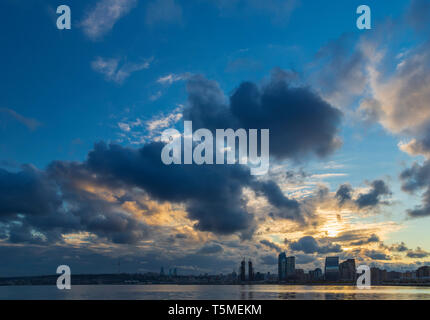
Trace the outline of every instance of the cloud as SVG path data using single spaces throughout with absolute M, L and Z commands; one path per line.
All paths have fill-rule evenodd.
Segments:
M 365 244 L 376 243 L 380 242 L 380 239 L 376 234 L 372 234 L 369 238 L 362 240 L 356 241 L 351 243 L 350 245 L 357 246 L 361 246 Z
M 296 251 L 302 251 L 307 254 L 314 253 L 324 254 L 325 253 L 332 253 L 340 252 L 342 251 L 341 246 L 337 244 L 335 245 L 321 245 L 316 239 L 311 236 L 305 236 L 294 242 L 290 242 L 289 245 L 290 249 Z
M 130 10 L 137 5 L 137 0 L 99 0 L 94 8 L 88 10 L 85 19 L 81 23 L 84 32 L 89 38 L 94 40 L 99 39 L 110 31 L 118 20 L 130 12 Z
M 412 258 L 417 258 L 419 259 L 424 258 L 430 256 L 430 253 L 423 250 L 419 247 L 415 250 L 409 250 L 406 255 L 407 257 Z
M 51 243 L 63 242 L 63 234 L 78 232 L 89 232 L 115 243 L 135 243 L 147 237 L 150 233 L 146 225 L 122 210 L 118 200 L 107 201 L 80 187 L 90 182 L 91 178 L 89 173 L 81 165 L 58 162 L 52 162 L 46 171 L 40 171 L 28 166 L 24 166 L 21 171 L 11 173 L 4 170 L 0 170 L 0 221 L 5 223 L 3 231 L 10 242 Z
M 37 129 L 41 124 L 40 122 L 35 119 L 31 118 L 24 117 L 24 116 L 11 109 L 7 108 L 0 108 L 0 113 L 3 113 L 10 116 L 22 124 L 26 126 L 29 130 L 33 131 Z
M 430 43 L 428 42 L 409 51 L 401 60 L 397 65 L 395 72 L 391 75 L 380 74 L 374 65 L 370 65 L 371 79 L 371 86 L 373 93 L 372 103 L 364 104 L 359 108 L 363 111 L 369 112 L 377 116 L 377 120 L 389 131 L 398 134 L 421 134 L 421 130 L 426 128 L 430 119 L 430 110 L 427 103 L 430 99 Z
M 335 195 L 339 205 L 342 206 L 347 203 L 351 203 L 361 209 L 365 208 L 369 208 L 376 207 L 382 204 L 387 205 L 390 203 L 382 198 L 387 197 L 392 195 L 390 189 L 386 183 L 382 180 L 375 180 L 370 183 L 370 189 L 367 193 L 359 193 L 355 199 L 353 199 L 353 195 L 354 191 L 350 184 L 344 184 L 340 185 Z
M 408 210 L 408 215 L 413 218 L 429 216 L 430 214 L 430 161 L 428 160 L 421 165 L 415 162 L 410 168 L 405 169 L 400 175 L 400 179 L 402 180 L 402 190 L 409 193 L 414 193 L 421 190 L 425 190 L 422 196 L 422 205 L 417 206 L 413 209 Z
M 367 83 L 367 76 L 366 65 L 368 61 L 366 56 L 360 46 L 355 46 L 351 35 L 344 34 L 337 39 L 329 42 L 319 50 L 313 63 L 313 79 L 325 98 L 339 106 L 344 108 L 352 99 L 362 93 L 366 87 Z
M 381 251 L 373 250 L 365 250 L 364 253 L 366 256 L 372 259 L 377 260 L 391 260 L 391 257 L 385 253 Z
M 311 154 L 321 157 L 327 156 L 336 150 L 341 144 L 340 139 L 337 135 L 342 115 L 340 111 L 334 108 L 324 101 L 307 87 L 295 87 L 291 86 L 280 70 L 275 70 L 269 82 L 261 86 L 251 82 L 243 82 L 233 93 L 228 101 L 216 82 L 208 80 L 200 76 L 195 76 L 189 79 L 187 86 L 189 97 L 189 103 L 184 112 L 184 119 L 193 121 L 193 128 L 207 128 L 211 130 L 218 128 L 239 128 L 270 129 L 270 154 L 278 159 L 293 159 L 299 161 Z M 308 130 L 302 130 L 305 126 Z
M 389 247 L 389 248 L 391 251 L 400 252 L 405 252 L 409 250 L 405 243 L 403 242 L 402 242 L 398 244 L 395 244 Z
M 87 232 L 99 239 L 104 239 L 113 243 L 138 243 L 149 238 L 155 227 L 150 228 L 142 215 L 147 211 L 139 201 L 130 202 L 136 192 L 140 192 L 156 203 L 182 206 L 186 218 L 195 231 L 210 232 L 217 235 L 236 235 L 243 239 L 250 239 L 258 227 L 255 212 L 248 207 L 244 191 L 246 189 L 267 200 L 273 219 L 286 219 L 304 225 L 310 223 L 314 215 L 314 208 L 308 200 L 301 201 L 288 197 L 277 183 L 269 178 L 261 181 L 250 174 L 250 168 L 242 165 L 223 165 L 201 166 L 197 165 L 165 166 L 160 159 L 163 142 L 151 141 L 138 148 L 123 147 L 117 144 L 96 143 L 84 162 L 53 161 L 45 171 L 16 173 L 3 172 L 4 179 L 10 181 L 17 179 L 16 192 L 4 182 L 3 218 L 7 221 L 8 229 L 4 236 L 11 241 L 23 241 L 28 234 L 36 235 L 33 240 L 49 243 L 63 242 L 62 234 Z M 269 127 L 275 135 L 281 134 L 284 140 L 282 144 L 274 138 L 274 152 L 278 157 L 294 158 L 303 153 L 310 153 L 322 156 L 334 151 L 338 123 L 341 114 L 306 88 L 290 87 L 283 77 L 278 73 L 273 75 L 269 83 L 261 87 L 251 83 L 242 84 L 233 94 L 229 104 L 216 82 L 207 80 L 200 76 L 188 79 L 189 105 L 184 112 L 189 119 L 195 120 L 196 128 L 200 124 L 207 128 L 225 128 L 232 127 L 258 128 L 259 119 L 263 120 L 263 128 Z M 107 62 L 100 58 L 95 65 L 109 78 L 118 79 L 118 66 L 116 62 Z M 145 123 L 150 130 L 157 130 L 176 121 L 178 117 L 174 116 Z M 33 177 L 41 185 L 29 191 L 30 183 L 19 182 L 19 175 Z M 123 132 L 132 133 L 133 126 L 125 121 L 120 121 Z M 12 228 L 12 219 L 19 218 L 19 227 Z M 130 206 L 138 207 L 138 215 L 130 213 Z M 294 140 L 300 140 L 306 146 L 299 146 L 299 142 Z M 44 200 L 38 208 L 38 199 Z M 46 212 L 36 216 L 35 211 Z M 303 127 L 311 128 L 304 132 Z M 292 146 L 285 142 L 291 140 Z M 250 108 L 245 108 L 251 102 Z
M 418 140 L 414 138 L 407 142 L 401 141 L 398 145 L 399 149 L 404 152 L 407 153 L 412 156 L 417 156 L 422 155 L 426 157 L 427 159 L 430 158 L 430 136 L 425 136 Z
M 33 215 L 44 215 L 54 211 L 61 203 L 59 198 L 56 193 L 56 188 L 55 184 L 48 180 L 45 173 L 38 170 L 31 166 L 24 166 L 21 171 L 15 172 L 9 172 L 0 168 L 0 221 L 6 216 L 15 216 L 21 213 Z
M 150 60 L 140 63 L 124 63 L 120 66 L 120 59 L 109 59 L 98 57 L 93 61 L 91 63 L 93 70 L 104 75 L 106 80 L 114 82 L 118 84 L 122 84 L 132 73 L 146 69 L 148 69 L 150 65 Z
M 204 246 L 197 251 L 197 253 L 202 254 L 218 254 L 222 252 L 223 252 L 223 247 L 217 244 L 209 244 Z
M 181 22 L 182 18 L 182 10 L 181 5 L 177 4 L 175 0 L 156 0 L 148 3 L 146 11 L 145 19 L 145 23 L 149 25 L 153 25 L 159 23 L 176 23 Z
M 182 74 L 172 74 L 174 73 L 161 77 L 159 77 L 156 82 L 165 85 L 170 85 L 174 83 L 175 82 L 182 81 L 188 79 L 190 76 L 191 75 L 186 73 Z
M 353 190 L 350 184 L 344 184 L 340 186 L 336 192 L 335 196 L 339 202 L 340 205 L 342 205 L 347 201 L 353 200 L 352 199 L 352 194 Z
M 376 180 L 371 183 L 371 188 L 369 192 L 361 194 L 358 197 L 355 201 L 359 208 L 372 207 L 381 204 L 387 204 L 387 202 L 383 202 L 381 199 L 382 196 L 387 196 L 392 194 L 389 188 L 383 180 Z
M 255 224 L 253 214 L 246 211 L 242 197 L 242 189 L 248 187 L 266 197 L 270 204 L 283 211 L 292 201 L 296 204 L 294 214 L 283 217 L 296 221 L 305 223 L 306 219 L 298 213 L 304 214 L 299 204 L 283 195 L 278 186 L 273 182 L 269 183 L 258 181 L 250 175 L 249 168 L 239 165 L 224 165 L 200 166 L 195 164 L 183 166 L 166 166 L 159 160 L 163 143 L 153 142 L 146 145 L 139 149 L 127 148 L 112 144 L 108 146 L 103 143 L 96 144 L 94 150 L 89 153 L 86 166 L 100 177 L 113 184 L 117 183 L 124 184 L 128 187 L 138 187 L 146 191 L 150 196 L 159 201 L 166 201 L 180 203 L 184 203 L 190 219 L 199 221 L 195 226 L 198 230 L 209 231 L 220 234 L 229 234 L 241 231 L 243 236 L 252 234 Z
M 268 240 L 264 240 L 266 239 L 262 240 L 261 239 L 260 243 L 266 246 L 271 249 L 276 250 L 274 251 L 280 252 L 282 251 L 281 247 L 274 243 Z
M 180 106 L 176 108 L 173 111 L 166 115 L 163 115 L 155 117 L 145 122 L 146 129 L 150 132 L 155 132 L 159 134 L 161 133 L 161 129 L 169 128 L 179 121 L 182 117 L 182 107 Z

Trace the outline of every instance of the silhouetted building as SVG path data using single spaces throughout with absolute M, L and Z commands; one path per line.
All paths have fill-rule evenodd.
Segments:
M 160 276 L 164 276 L 164 267 L 161 267 L 160 270 Z
M 249 281 L 253 281 L 254 279 L 254 272 L 252 262 L 250 259 L 248 262 L 248 279 Z
M 329 281 L 335 281 L 339 280 L 339 257 L 326 257 L 325 264 L 325 279 Z
M 258 272 L 252 277 L 254 277 L 253 280 L 258 281 L 263 281 L 265 279 L 265 275 L 259 272 Z
M 418 272 L 412 271 L 406 271 L 401 274 L 401 279 L 404 280 L 409 280 L 416 279 L 417 273 Z
M 236 271 L 233 270 L 232 274 L 231 275 L 233 280 L 236 280 L 237 279 L 237 275 Z
M 323 278 L 322 271 L 320 268 L 317 268 L 314 270 L 309 271 L 309 276 L 310 280 L 321 280 Z
M 387 280 L 387 272 L 386 270 L 382 270 L 376 267 L 372 267 L 370 268 L 371 274 L 371 283 L 372 285 L 379 284 Z
M 287 279 L 290 278 L 294 278 L 296 274 L 295 265 L 295 257 L 293 256 L 291 256 L 286 258 L 286 275 Z
M 246 279 L 245 261 L 246 260 L 242 260 L 240 268 L 240 279 L 241 281 L 245 281 Z
M 173 270 L 173 276 L 176 277 L 177 277 L 177 270 L 176 266 Z
M 294 277 L 296 280 L 303 281 L 305 280 L 305 274 L 303 269 L 295 269 L 295 275 Z
M 386 272 L 386 279 L 387 281 L 391 281 L 400 280 L 401 276 L 401 273 L 396 271 L 388 271 L 390 272 Z
M 417 279 L 418 278 L 425 279 L 429 279 L 430 277 L 430 266 L 421 266 L 423 267 L 418 268 L 416 272 Z
M 339 268 L 340 278 L 341 280 L 350 281 L 354 281 L 356 278 L 356 274 L 355 259 L 347 259 L 347 260 L 341 263 L 340 262 Z
M 279 254 L 278 259 L 278 277 L 279 281 L 283 281 L 286 280 L 287 276 L 287 263 L 286 265 L 287 258 L 285 252 L 283 252 Z

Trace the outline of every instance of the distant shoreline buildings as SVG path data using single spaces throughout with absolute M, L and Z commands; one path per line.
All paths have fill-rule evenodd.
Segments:
M 319 282 L 323 281 L 329 283 L 339 282 L 354 283 L 357 279 L 357 275 L 355 259 L 348 259 L 340 263 L 338 256 L 325 257 L 324 274 L 319 267 L 306 273 L 301 269 L 295 269 L 295 256 L 287 257 L 286 252 L 281 252 L 278 257 L 278 282 Z M 376 267 L 371 267 L 371 284 L 380 284 L 385 282 L 406 281 L 430 282 L 430 266 L 423 266 L 414 271 L 401 272 L 384 270 Z
M 211 284 L 217 285 L 230 284 L 291 284 L 298 285 L 302 284 L 311 285 L 354 285 L 357 279 L 355 259 L 350 259 L 340 262 L 338 256 L 326 257 L 324 269 L 316 268 L 306 272 L 302 269 L 296 268 L 296 256 L 287 256 L 285 252 L 281 252 L 278 256 L 278 274 L 264 273 L 256 271 L 254 263 L 251 259 L 242 259 L 237 272 L 233 269 L 233 273 L 212 275 L 208 274 L 190 275 L 179 274 L 177 267 L 168 268 L 166 272 L 163 266 L 159 272 L 96 274 L 84 274 L 72 275 L 72 285 L 125 284 Z M 370 268 L 372 285 L 403 285 L 430 286 L 430 266 L 421 266 L 417 270 L 403 272 L 389 271 L 375 267 Z M 46 275 L 44 276 L 16 277 L 0 278 L 0 286 L 27 285 L 56 285 L 57 275 Z

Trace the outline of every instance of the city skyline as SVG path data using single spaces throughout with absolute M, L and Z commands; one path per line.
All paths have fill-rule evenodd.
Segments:
M 388 270 L 411 271 L 430 264 L 430 239 L 427 235 L 430 224 L 430 40 L 429 36 L 430 6 L 427 0 L 367 1 L 372 13 L 372 28 L 364 31 L 356 27 L 358 1 L 275 0 L 271 1 L 177 0 L 95 0 L 71 3 L 71 29 L 59 30 L 56 24 L 58 3 L 51 0 L 22 1 L 6 0 L 0 4 L 1 75 L 0 84 L 0 257 L 0 277 L 52 274 L 59 265 L 69 265 L 75 274 L 110 273 L 120 268 L 123 273 L 158 272 L 163 265 L 183 274 L 228 273 L 237 268 L 237 257 L 251 257 L 254 269 L 277 274 L 280 268 L 290 275 L 293 269 L 324 270 L 326 256 Z M 172 128 L 183 134 L 185 121 L 192 121 L 193 130 L 202 129 L 270 129 L 270 167 L 267 175 L 251 175 L 249 164 L 215 165 L 182 164 L 168 167 L 161 160 L 163 130 Z M 278 264 L 278 253 L 286 251 L 285 264 Z M 352 267 L 346 262 L 341 271 L 350 274 Z

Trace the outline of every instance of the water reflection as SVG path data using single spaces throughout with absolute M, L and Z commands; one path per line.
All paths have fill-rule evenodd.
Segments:
M 396 299 L 419 300 L 430 299 L 430 287 L 373 287 L 369 290 L 361 290 L 352 286 L 300 286 L 278 285 L 97 285 L 93 286 L 73 286 L 71 291 L 60 291 L 54 286 L 26 286 L 0 287 L 0 299 L 27 299 L 31 300 L 46 299 L 120 299 L 142 300 L 149 299 L 175 299 L 182 300 L 193 299 L 216 300 L 251 300 L 258 299 L 301 300 L 365 300 L 370 299 L 389 300 Z

